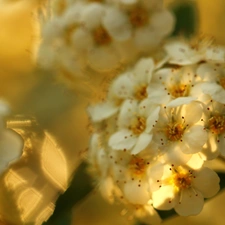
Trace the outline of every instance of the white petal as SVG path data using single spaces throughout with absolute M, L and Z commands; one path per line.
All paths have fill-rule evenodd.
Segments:
M 201 159 L 200 154 L 192 154 L 191 158 L 190 159 L 186 164 L 187 166 L 193 169 L 197 169 L 201 168 L 204 162 L 202 158 Z
M 111 116 L 115 114 L 118 110 L 119 108 L 116 106 L 111 102 L 105 102 L 100 104 L 92 106 L 91 105 L 88 109 L 88 112 L 90 116 L 93 121 L 94 122 L 98 122 L 110 117 Z
M 159 117 L 160 107 L 158 106 L 159 107 L 154 107 L 156 108 L 152 111 L 149 110 L 149 115 L 147 119 L 146 126 L 146 130 L 144 130 L 148 133 L 151 132 L 152 129 Z
M 137 101 L 129 100 L 125 100 L 121 108 L 118 120 L 118 124 L 119 128 L 127 128 L 131 125 L 133 118 L 135 118 L 138 112 L 138 105 Z
M 152 135 L 150 135 L 144 132 L 145 133 L 140 134 L 134 147 L 131 152 L 133 154 L 138 154 L 140 151 L 145 149 L 151 141 L 152 139 Z
M 108 8 L 105 15 L 103 19 L 103 24 L 105 28 L 112 37 L 116 40 L 120 41 L 124 41 L 131 37 L 131 29 L 132 29 L 127 16 L 121 11 L 116 8 L 110 8 L 112 7 Z
M 79 28 L 74 31 L 71 37 L 71 38 L 73 45 L 76 49 L 78 51 L 82 51 L 86 50 L 86 51 L 92 47 L 94 43 L 93 44 L 93 39 L 91 35 L 91 33 L 86 30 L 82 28 Z
M 206 55 L 206 59 L 209 60 L 224 62 L 225 58 L 225 51 L 224 47 L 220 46 L 218 46 L 216 47 L 214 46 L 210 48 L 207 48 Z
M 182 139 L 184 143 L 189 147 L 184 150 L 182 149 L 183 152 L 187 154 L 193 154 L 201 151 L 204 144 L 206 143 L 207 139 L 207 132 L 205 131 L 203 126 L 197 125 L 196 126 L 192 126 L 189 130 L 189 131 L 185 133 Z
M 114 187 L 113 180 L 112 178 L 108 176 L 109 177 L 104 177 L 101 181 L 99 185 L 99 189 L 103 197 L 111 203 L 113 203 L 114 198 L 113 191 Z
M 113 148 L 111 149 L 118 150 L 122 150 L 126 149 L 128 150 L 132 148 L 136 143 L 137 139 L 137 137 L 133 135 L 133 133 L 129 130 L 124 129 L 117 132 L 112 135 L 109 140 L 109 146 Z
M 21 156 L 22 152 L 23 143 L 22 140 L 18 134 L 10 130 L 6 130 L 3 132 L 1 132 L 0 141 L 0 156 L 1 160 L 3 160 L 8 163 L 13 160 L 18 158 Z
M 197 54 L 195 50 L 194 52 L 186 43 L 179 41 L 172 41 L 174 42 L 170 42 L 165 45 L 165 49 L 170 57 L 170 63 L 175 64 L 182 65 L 186 65 L 195 63 L 201 60 L 202 58 L 202 56 Z
M 193 178 L 192 183 L 194 188 L 200 191 L 205 198 L 209 198 L 213 196 L 220 190 L 220 186 L 219 184 L 220 180 L 217 174 L 212 170 L 206 167 L 205 167 L 195 172 L 195 178 Z
M 181 114 L 184 118 L 185 119 L 185 123 L 189 125 L 189 126 L 196 123 L 197 122 L 201 119 L 203 110 L 201 104 L 199 102 L 193 101 L 192 102 L 182 107 L 182 111 Z
M 202 85 L 202 89 L 203 93 L 208 94 L 212 97 L 212 99 L 217 101 L 223 104 L 225 104 L 225 90 L 219 85 L 215 83 L 205 83 L 203 84 Z
M 102 17 L 104 13 L 104 9 L 102 5 L 97 3 L 87 4 L 84 8 L 83 12 L 81 16 L 81 23 L 84 23 L 84 26 L 89 29 L 93 29 L 99 27 L 101 24 Z
M 186 149 L 185 143 L 184 145 L 183 142 L 178 144 L 169 146 L 166 148 L 166 152 L 164 153 L 163 157 L 167 163 L 172 164 L 178 165 L 185 164 L 190 160 L 191 156 L 190 154 L 186 154 L 184 153 L 184 149 Z
M 220 152 L 221 151 L 225 151 L 225 145 L 223 136 L 221 137 L 220 135 L 219 139 L 220 141 L 218 144 L 216 136 L 209 133 L 208 138 L 206 143 L 203 147 L 202 152 L 201 150 L 200 154 L 204 161 L 205 160 L 210 160 L 214 159 L 218 156 Z M 219 148 L 217 147 L 220 146 Z M 219 150 L 220 148 L 220 151 Z
M 154 63 L 152 59 L 150 58 L 142 58 L 142 59 L 138 61 L 134 68 L 134 73 L 136 77 L 137 77 L 139 82 L 145 84 L 150 82 L 152 76 L 152 72 L 154 69 Z
M 200 213 L 203 207 L 204 203 L 204 199 L 202 195 L 198 192 L 194 193 L 193 190 L 188 189 L 186 190 L 182 190 L 181 197 L 181 203 L 176 205 L 174 208 L 177 213 L 182 216 L 189 216 L 196 215 Z M 197 193 L 197 197 L 196 195 Z
M 167 104 L 167 107 L 175 107 L 180 106 L 186 104 L 188 104 L 193 101 L 197 99 L 196 97 L 178 97 L 180 98 L 175 98 L 177 99 L 173 100 Z
M 149 187 L 148 187 L 147 183 L 140 183 L 139 180 L 129 180 L 131 181 L 127 181 L 124 185 L 124 196 L 130 203 L 134 204 L 138 204 L 143 205 L 145 204 L 149 201 L 150 197 L 150 193 L 148 191 Z
M 154 28 L 158 32 L 163 36 L 167 35 L 173 30 L 175 23 L 175 19 L 171 12 L 165 9 L 163 10 L 154 12 L 151 18 L 151 23 Z
M 109 91 L 109 98 L 115 98 L 125 99 L 131 97 L 133 94 L 133 83 L 129 75 L 129 73 L 126 73 L 116 78 L 113 82 Z
M 173 208 L 176 203 L 176 196 L 174 188 L 170 185 L 165 185 L 167 186 L 163 186 L 158 190 L 152 193 L 153 205 L 154 208 L 161 210 L 168 210 Z

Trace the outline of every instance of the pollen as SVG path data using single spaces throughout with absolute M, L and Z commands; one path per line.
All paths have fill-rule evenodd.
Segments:
M 178 124 L 174 123 L 176 124 L 169 124 L 166 128 L 165 132 L 167 137 L 170 141 L 176 141 L 180 140 L 184 132 L 184 128 L 182 124 Z
M 220 134 L 224 132 L 225 130 L 225 117 L 222 115 L 215 115 L 211 117 L 208 122 L 209 124 L 209 129 L 212 133 L 216 134 Z
M 136 175 L 140 175 L 144 174 L 146 169 L 147 165 L 144 159 L 136 156 L 132 156 L 132 159 L 130 160 L 129 167 L 131 171 L 132 174 Z
M 221 77 L 223 78 L 220 78 L 219 82 L 220 84 L 223 88 L 224 90 L 225 88 L 225 77 Z
M 187 173 L 176 173 L 175 175 L 174 173 L 173 182 L 174 184 L 177 188 L 182 189 L 186 189 L 190 187 L 192 182 L 192 178 L 191 174 Z
M 93 31 L 93 36 L 94 40 L 97 45 L 106 45 L 110 44 L 112 40 L 110 36 L 106 30 L 101 26 L 97 28 Z
M 138 135 L 140 134 L 145 130 L 146 126 L 146 119 L 143 117 L 138 116 L 136 119 L 135 117 L 135 119 L 130 127 L 130 128 L 134 134 Z
M 144 26 L 148 23 L 149 18 L 149 14 L 146 10 L 146 9 L 140 7 L 136 7 L 138 8 L 135 8 L 130 12 L 129 17 L 131 23 L 133 27 L 137 27 L 136 28 Z
M 145 97 L 146 99 L 148 95 L 147 92 L 147 85 L 142 85 L 138 87 L 137 88 L 135 94 L 136 99 L 141 100 L 145 99 Z
M 170 94 L 174 97 L 176 98 L 181 97 L 185 97 L 189 95 L 189 89 L 190 89 L 189 85 L 179 84 L 177 84 L 173 86 L 169 89 Z

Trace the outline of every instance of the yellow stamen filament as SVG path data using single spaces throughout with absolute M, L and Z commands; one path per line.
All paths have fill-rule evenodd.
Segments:
M 136 175 L 140 175 L 144 174 L 146 169 L 147 165 L 144 159 L 141 158 L 136 156 L 132 156 L 132 158 L 129 164 L 129 167 L 132 173 L 132 174 Z
M 99 27 L 93 31 L 93 36 L 94 40 L 97 45 L 106 45 L 110 44 L 112 40 L 110 36 L 106 30 L 102 27 L 101 26 Z
M 215 115 L 211 117 L 208 122 L 209 124 L 209 129 L 212 133 L 216 134 L 220 134 L 224 132 L 225 130 L 225 117 L 221 115 Z
M 190 187 L 191 186 L 192 178 L 191 174 L 187 173 L 177 173 L 175 174 L 174 175 L 173 180 L 173 184 L 179 189 L 186 189 Z
M 146 99 L 148 95 L 147 92 L 147 86 L 145 85 L 141 85 L 143 86 L 139 86 L 136 90 L 135 95 L 136 99 L 141 100 L 145 99 L 145 97 Z
M 134 28 L 135 27 L 140 27 L 144 26 L 148 23 L 149 19 L 149 15 L 147 11 L 143 8 L 138 7 L 136 8 L 135 8 L 131 11 L 129 15 L 130 21 Z
M 134 134 L 138 135 L 140 134 L 145 130 L 146 126 L 146 119 L 143 117 L 139 117 L 135 118 L 135 119 L 133 123 L 130 127 L 130 128 Z
M 166 128 L 165 132 L 167 137 L 170 141 L 176 141 L 180 140 L 184 132 L 184 127 L 180 124 L 169 124 Z
M 169 91 L 172 96 L 176 98 L 181 97 L 185 97 L 189 95 L 189 85 L 179 84 L 177 85 L 175 85 L 170 88 Z

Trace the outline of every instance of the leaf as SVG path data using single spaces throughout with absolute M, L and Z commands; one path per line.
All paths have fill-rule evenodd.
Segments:
M 56 207 L 54 212 L 52 216 L 50 218 L 44 225 L 52 225 L 61 224 L 65 225 L 70 224 L 70 218 L 72 210 L 75 204 L 76 204 L 83 199 L 91 192 L 93 188 L 91 184 L 91 180 L 90 176 L 86 173 L 87 164 L 86 163 L 82 163 L 78 168 L 71 183 L 69 187 L 64 194 L 59 197 L 56 203 Z M 63 220 L 63 223 L 58 223 L 59 220 Z
M 176 23 L 174 31 L 172 35 L 173 36 L 183 35 L 187 37 L 193 36 L 195 34 L 196 30 L 197 19 L 196 6 L 194 3 L 188 2 L 186 2 L 182 4 L 179 4 L 175 7 L 172 9 L 174 14 L 176 18 Z

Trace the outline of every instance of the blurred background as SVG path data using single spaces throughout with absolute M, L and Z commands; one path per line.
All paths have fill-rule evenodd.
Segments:
M 21 159 L 11 165 L 9 170 L 0 177 L 0 212 L 2 224 L 16 225 L 25 224 L 41 224 L 53 213 L 56 201 L 59 195 L 65 192 L 72 180 L 72 185 L 65 195 L 60 198 L 56 205 L 56 212 L 47 224 L 98 225 L 123 225 L 134 224 L 134 220 L 130 222 L 126 216 L 121 216 L 123 205 L 108 205 L 96 191 L 91 191 L 90 180 L 81 168 L 77 169 L 88 147 L 88 140 L 90 132 L 88 119 L 85 110 L 86 106 L 97 96 L 89 92 L 85 85 L 79 92 L 69 88 L 55 79 L 53 74 L 38 70 L 35 66 L 36 53 L 41 40 L 39 19 L 38 14 L 48 2 L 44 0 L 0 0 L 0 97 L 9 101 L 12 111 L 10 119 L 11 123 L 10 127 L 24 138 L 24 153 Z M 178 20 L 174 35 L 198 36 L 203 34 L 213 36 L 217 44 L 225 44 L 225 0 L 165 0 L 165 5 L 173 11 Z M 185 218 L 173 217 L 166 220 L 162 223 L 168 225 L 177 224 L 190 225 L 224 225 L 224 212 L 225 192 L 223 191 L 212 199 L 207 201 L 203 210 L 199 216 Z M 224 162 L 219 161 L 210 163 L 211 166 L 219 171 L 225 171 Z M 33 114 L 36 118 L 36 122 L 30 122 L 28 127 L 28 121 L 34 121 Z

